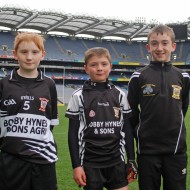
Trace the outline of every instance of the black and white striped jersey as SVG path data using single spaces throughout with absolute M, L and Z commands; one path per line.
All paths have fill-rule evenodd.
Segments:
M 19 77 L 15 68 L 8 77 L 3 78 L 0 82 L 0 150 L 12 154 L 30 162 L 42 164 L 53 163 L 58 159 L 57 156 L 56 145 L 50 127 L 52 125 L 59 125 L 57 106 L 57 93 L 54 81 L 51 78 L 45 77 L 39 69 L 39 76 L 31 82 L 27 83 L 28 78 L 22 78 L 27 81 L 20 80 L 20 75 Z
M 93 167 L 108 167 L 116 164 L 120 162 L 125 161 L 125 149 L 124 132 L 122 131 L 124 120 L 130 117 L 131 111 L 127 101 L 126 94 L 122 90 L 115 86 L 110 82 L 107 83 L 107 87 L 104 91 L 96 89 L 96 86 L 101 84 L 95 83 L 89 80 L 85 82 L 84 86 L 73 93 L 69 102 L 66 112 L 65 116 L 71 119 L 78 120 L 80 124 L 78 132 L 79 154 L 82 165 Z

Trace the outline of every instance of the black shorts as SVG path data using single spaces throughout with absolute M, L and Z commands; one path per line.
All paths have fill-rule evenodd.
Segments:
M 5 152 L 0 152 L 0 190 L 57 190 L 57 183 L 56 176 L 55 163 L 51 164 L 41 165 L 43 164 L 36 164 L 25 161 Z
M 160 190 L 161 182 L 163 178 L 163 189 L 168 190 L 186 190 L 187 165 L 187 155 L 185 154 L 178 154 L 176 155 L 139 155 L 137 156 L 138 166 L 138 170 L 139 176 L 138 174 L 139 189 L 142 190 Z
M 125 163 L 123 162 L 119 164 L 111 167 L 105 168 L 97 168 L 85 167 L 84 165 L 84 169 L 86 176 L 87 180 L 87 184 L 84 188 L 84 190 L 103 190 L 103 187 L 105 187 L 109 190 L 117 189 L 120 188 L 124 187 L 128 185 L 128 182 L 125 167 Z

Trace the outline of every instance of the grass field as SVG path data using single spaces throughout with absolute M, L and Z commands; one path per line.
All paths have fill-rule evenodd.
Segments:
M 58 156 L 59 160 L 57 162 L 57 169 L 58 189 L 61 190 L 79 190 L 78 186 L 76 184 L 73 179 L 73 176 L 69 152 L 68 149 L 68 141 L 67 137 L 68 129 L 68 119 L 64 117 L 66 107 L 64 106 L 59 106 L 59 111 L 60 125 L 55 127 L 54 130 L 54 135 L 57 143 L 58 149 Z M 190 141 L 190 107 L 186 117 L 186 120 L 187 136 L 188 152 L 189 157 L 188 160 L 188 166 L 187 185 L 187 190 L 190 190 Z M 129 190 L 138 190 L 137 180 L 136 182 L 131 183 L 129 186 Z

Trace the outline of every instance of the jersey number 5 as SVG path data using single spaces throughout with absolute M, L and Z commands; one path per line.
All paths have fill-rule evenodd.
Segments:
M 23 108 L 24 110 L 28 110 L 30 107 L 30 101 L 25 101 L 24 104 Z

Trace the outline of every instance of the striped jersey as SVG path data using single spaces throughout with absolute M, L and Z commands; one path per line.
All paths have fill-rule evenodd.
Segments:
M 50 78 L 44 76 L 40 70 L 37 78 L 29 85 L 24 84 L 18 75 L 15 68 L 10 75 L 0 80 L 0 150 L 12 154 L 30 162 L 42 164 L 46 164 L 55 162 L 58 158 L 57 157 L 56 145 L 53 136 L 50 126 L 59 124 L 57 108 L 57 93 L 54 81 Z M 28 79 L 23 78 L 27 81 Z
M 71 118 L 69 119 L 79 120 L 80 124 L 78 132 L 79 156 L 80 156 L 81 164 L 82 165 L 101 168 L 102 167 L 108 167 L 114 165 L 123 161 L 125 161 L 125 149 L 124 132 L 122 131 L 124 120 L 130 117 L 131 111 L 127 101 L 126 94 L 119 88 L 115 86 L 110 82 L 107 83 L 107 87 L 104 91 L 96 89 L 96 86 L 101 83 L 95 83 L 89 80 L 90 81 L 86 81 L 82 88 L 75 91 L 72 95 L 67 108 L 66 113 L 66 117 Z

